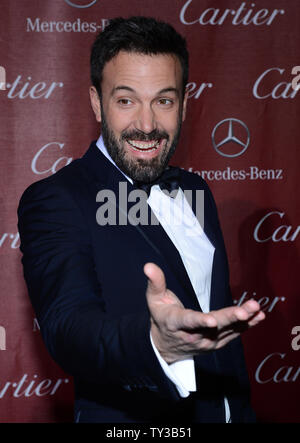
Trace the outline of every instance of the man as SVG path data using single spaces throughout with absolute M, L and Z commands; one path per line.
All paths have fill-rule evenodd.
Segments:
M 50 177 L 30 186 L 21 199 L 19 210 L 19 225 L 25 277 L 44 340 L 50 353 L 63 369 L 75 377 L 75 420 L 83 422 L 246 422 L 254 419 L 249 400 L 249 386 L 239 334 L 243 330 L 260 322 L 264 317 L 257 303 L 251 300 L 239 307 L 233 307 L 230 296 L 226 254 L 213 198 L 205 182 L 196 175 L 167 166 L 178 142 L 181 124 L 185 117 L 187 100 L 188 56 L 184 39 L 169 25 L 145 17 L 133 17 L 129 19 L 115 19 L 97 38 L 92 48 L 91 63 L 92 86 L 90 90 L 91 104 L 97 120 L 102 126 L 102 134 L 97 143 L 93 142 L 84 156 Z M 134 201 L 130 196 L 139 190 L 146 196 L 148 223 L 135 224 L 130 216 Z M 204 231 L 196 216 L 196 200 L 187 201 L 185 191 L 204 192 Z M 166 215 L 167 206 L 176 214 L 183 214 L 181 223 L 168 222 Z

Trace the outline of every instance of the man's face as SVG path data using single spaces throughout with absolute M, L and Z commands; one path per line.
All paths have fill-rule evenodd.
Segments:
M 182 71 L 180 63 L 176 56 L 168 55 L 155 55 L 151 56 L 135 53 L 121 52 L 104 66 L 101 87 L 102 97 L 100 102 L 96 90 L 92 87 L 90 91 L 92 104 L 97 120 L 102 122 L 102 134 L 107 150 L 119 168 L 132 179 L 147 182 L 155 180 L 166 167 L 177 146 L 181 124 L 185 117 L 186 97 L 182 97 Z

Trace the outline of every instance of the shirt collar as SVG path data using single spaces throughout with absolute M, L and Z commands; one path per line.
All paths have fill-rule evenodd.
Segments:
M 133 184 L 133 180 L 129 177 L 119 168 L 111 157 L 107 150 L 106 145 L 105 147 L 104 141 L 102 135 L 98 138 L 98 139 L 96 143 L 97 146 L 104 156 L 120 171 L 126 178 L 131 184 Z

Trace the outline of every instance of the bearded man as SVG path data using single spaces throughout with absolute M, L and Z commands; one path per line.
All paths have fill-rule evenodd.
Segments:
M 168 24 L 144 17 L 132 17 L 128 19 L 117 18 L 97 37 L 92 49 L 90 99 L 97 122 L 101 123 L 101 136 L 82 157 L 51 176 L 30 186 L 23 195 L 19 207 L 19 226 L 25 278 L 45 343 L 54 360 L 68 373 L 74 377 L 75 391 L 75 422 L 157 422 L 174 423 L 217 422 L 247 422 L 255 420 L 250 404 L 249 385 L 240 337 L 240 332 L 256 324 L 265 318 L 257 302 L 250 300 L 240 306 L 233 306 L 230 293 L 227 259 L 215 204 L 208 186 L 199 176 L 168 165 L 177 145 L 187 106 L 188 56 L 185 40 Z M 131 216 L 137 194 L 144 196 L 148 223 L 138 223 Z M 204 225 L 196 218 L 196 193 L 200 190 L 204 197 L 201 209 Z M 180 216 L 181 223 L 170 222 L 169 211 Z M 187 192 L 192 196 L 191 201 L 186 198 Z

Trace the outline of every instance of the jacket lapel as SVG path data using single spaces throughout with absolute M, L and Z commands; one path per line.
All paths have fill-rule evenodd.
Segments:
M 202 185 L 202 189 L 199 185 L 199 181 L 197 179 L 197 189 L 195 189 L 194 179 L 192 175 L 186 180 L 181 181 L 183 190 L 192 190 L 192 195 L 191 204 L 194 214 L 199 217 L 199 210 L 196 206 L 199 201 L 196 196 L 197 191 L 204 191 L 204 205 L 202 206 L 204 213 L 201 218 L 204 220 L 204 232 L 212 244 L 215 248 L 213 260 L 211 283 L 210 306 L 210 310 L 217 310 L 224 306 L 224 301 L 223 299 L 228 289 L 226 287 L 226 275 L 228 275 L 228 267 L 227 260 L 223 238 L 220 228 L 217 214 L 215 204 L 211 195 L 210 191 L 206 188 L 207 186 L 203 180 Z

